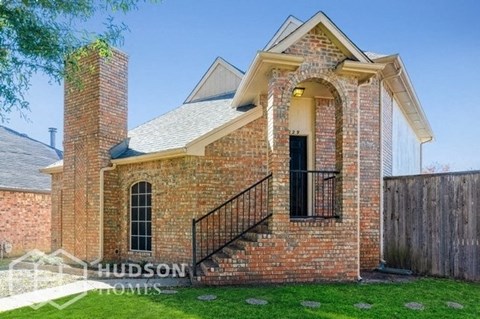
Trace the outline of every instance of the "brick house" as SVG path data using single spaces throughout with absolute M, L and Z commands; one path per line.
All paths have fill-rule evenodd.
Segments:
M 13 256 L 22 254 L 35 248 L 44 251 L 51 251 L 51 198 L 50 194 L 51 188 L 51 182 L 49 176 L 41 173 L 40 169 L 57 161 L 62 158 L 62 153 L 53 147 L 32 139 L 25 135 L 0 125 L 0 250 L 3 242 L 11 245 L 12 250 L 8 255 Z
M 301 282 L 321 280 L 357 280 L 361 269 L 371 269 L 377 265 L 382 253 L 381 241 L 382 179 L 384 175 L 420 173 L 421 145 L 432 139 L 433 134 L 399 55 L 381 55 L 361 51 L 324 13 L 320 12 L 304 23 L 290 16 L 263 50 L 258 52 L 245 74 L 221 58 L 215 60 L 182 106 L 127 132 L 127 57 L 117 50 L 108 61 L 91 54 L 81 62 L 94 70 L 84 73 L 84 90 L 65 88 L 64 160 L 43 170 L 52 175 L 52 236 L 57 245 L 88 261 L 144 261 L 194 264 L 196 280 L 208 284 L 263 282 Z

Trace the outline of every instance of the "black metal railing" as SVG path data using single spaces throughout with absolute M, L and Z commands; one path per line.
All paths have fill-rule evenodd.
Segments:
M 265 221 L 271 216 L 268 209 L 269 195 L 269 185 L 272 176 L 271 174 L 264 178 L 200 218 L 192 220 L 192 256 L 193 274 L 196 275 L 196 267 L 203 261 L 209 258 L 253 228 Z
M 336 207 L 336 176 L 340 173 L 337 171 L 325 171 L 303 170 L 290 170 L 290 216 L 293 218 L 335 218 L 339 217 Z

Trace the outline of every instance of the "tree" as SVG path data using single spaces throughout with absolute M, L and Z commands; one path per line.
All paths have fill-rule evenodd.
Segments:
M 125 24 L 116 22 L 112 15 L 118 12 L 125 13 L 137 9 L 140 2 L 148 2 L 146 0 L 0 0 L 0 116 L 1 122 L 8 120 L 9 112 L 18 111 L 22 117 L 26 117 L 26 113 L 29 109 L 29 103 L 25 100 L 25 95 L 31 84 L 31 77 L 37 73 L 42 73 L 48 76 L 51 82 L 59 83 L 65 76 L 65 64 L 74 65 L 82 54 L 82 48 L 89 44 L 103 56 L 110 56 L 110 45 L 119 45 L 123 40 L 122 33 L 128 29 Z M 104 30 L 100 32 L 92 32 L 85 28 L 86 23 L 99 18 L 103 20 Z
M 424 166 L 423 172 L 424 174 L 443 173 L 450 172 L 451 170 L 451 165 L 449 164 L 441 164 L 437 162 L 432 162 L 434 163 L 431 163 L 425 167 Z

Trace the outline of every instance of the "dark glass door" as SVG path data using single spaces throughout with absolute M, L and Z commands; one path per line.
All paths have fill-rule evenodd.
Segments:
M 293 217 L 298 216 L 300 217 L 308 215 L 308 205 L 307 201 L 308 195 L 307 184 L 308 186 L 307 177 L 307 136 L 290 136 L 290 216 Z

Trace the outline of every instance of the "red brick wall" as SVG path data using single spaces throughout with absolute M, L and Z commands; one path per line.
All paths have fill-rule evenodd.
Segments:
M 115 50 L 112 57 L 107 60 L 100 57 L 95 53 L 91 52 L 80 60 L 81 70 L 78 77 L 83 81 L 80 89 L 66 82 L 65 89 L 64 134 L 64 156 L 62 202 L 62 247 L 79 258 L 91 261 L 98 258 L 100 241 L 99 233 L 100 183 L 100 169 L 109 165 L 110 156 L 109 149 L 126 138 L 127 128 L 127 55 Z
M 182 157 L 173 159 L 118 166 L 116 170 L 108 173 L 105 185 L 105 215 L 104 224 L 105 230 L 104 249 L 105 259 L 120 260 L 134 260 L 139 261 L 146 260 L 162 262 L 183 262 L 190 259 L 187 257 L 191 249 L 189 239 L 191 218 L 196 207 L 195 202 L 197 198 L 195 191 L 195 184 L 191 182 L 194 175 L 193 167 L 196 159 L 189 157 Z M 142 253 L 129 251 L 130 190 L 131 186 L 140 181 L 146 181 L 152 184 L 152 253 Z
M 381 178 L 380 131 L 379 82 L 374 80 L 371 85 L 364 86 L 360 88 L 360 161 L 360 221 L 361 229 L 360 264 L 363 269 L 373 269 L 378 265 L 380 258 L 380 199 L 381 193 L 380 188 Z
M 316 147 L 315 154 L 316 164 L 315 168 L 318 170 L 335 170 L 335 163 L 336 157 L 335 153 L 336 147 L 336 135 L 335 128 L 336 124 L 335 109 L 335 101 L 332 99 L 327 99 L 319 98 L 315 100 L 316 106 L 316 112 L 315 135 L 316 141 L 315 145 Z
M 51 242 L 52 250 L 56 250 L 62 247 L 62 193 L 63 177 L 62 173 L 56 173 L 52 175 L 52 180 L 51 203 Z
M 345 56 L 327 37 L 318 27 L 285 51 L 285 53 L 305 56 L 305 61 L 296 72 L 273 71 L 269 86 L 269 108 L 272 115 L 273 128 L 271 128 L 274 141 L 274 146 L 269 158 L 269 166 L 273 173 L 273 225 L 272 230 L 275 236 L 287 238 L 287 246 L 293 250 L 286 262 L 285 272 L 290 267 L 289 275 L 292 280 L 296 278 L 301 281 L 308 277 L 312 280 L 323 278 L 349 280 L 355 280 L 358 275 L 359 258 L 358 253 L 358 177 L 358 155 L 357 132 L 358 127 L 357 82 L 355 78 L 338 76 L 331 71 Z M 335 168 L 341 172 L 337 182 L 338 200 L 341 219 L 322 222 L 291 222 L 289 218 L 289 173 L 288 128 L 287 115 L 293 88 L 303 81 L 314 81 L 327 87 L 334 97 L 334 110 L 317 109 L 317 115 L 329 111 L 330 119 L 317 118 L 316 129 L 326 132 L 316 137 L 331 143 L 335 140 Z M 319 157 L 321 161 L 333 164 L 331 153 L 325 158 Z M 317 146 L 320 150 L 323 146 Z
M 51 248 L 51 237 L 50 233 L 51 227 L 51 198 L 49 193 L 43 193 L 16 191 L 0 190 L 0 241 L 5 240 L 13 245 L 13 250 L 10 256 L 19 256 L 31 250 L 36 249 L 46 252 L 50 252 Z
M 199 157 L 190 156 L 186 157 L 119 166 L 115 171 L 109 172 L 105 195 L 105 259 L 153 260 L 159 262 L 191 262 L 191 218 L 202 216 L 215 207 L 267 175 L 266 165 L 265 120 L 261 118 L 222 138 L 206 147 L 205 156 Z M 152 184 L 152 234 L 152 253 L 129 252 L 129 191 L 131 186 L 138 181 L 147 181 Z

